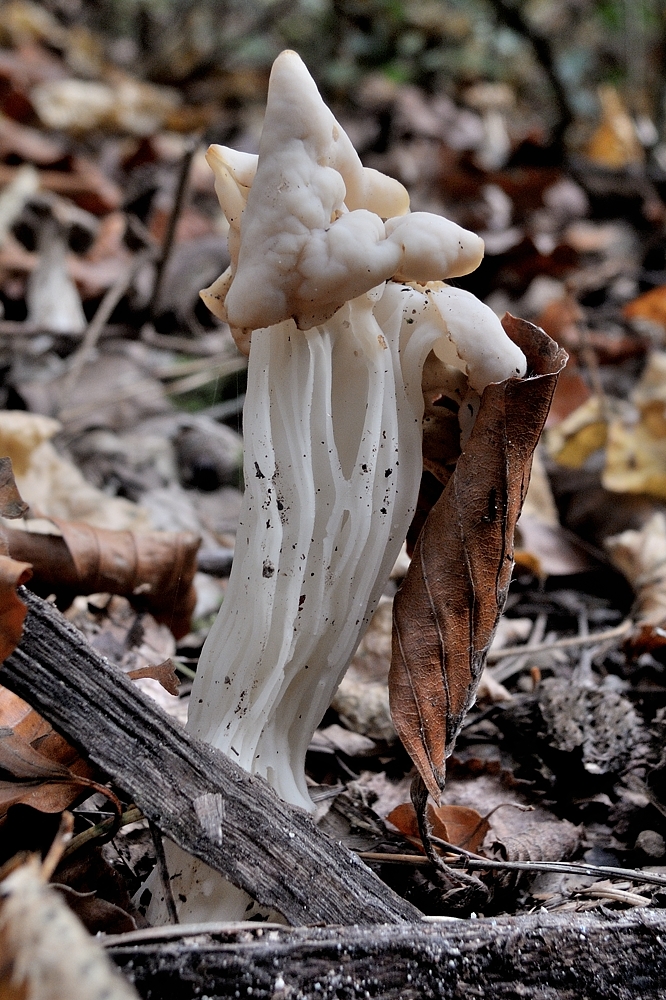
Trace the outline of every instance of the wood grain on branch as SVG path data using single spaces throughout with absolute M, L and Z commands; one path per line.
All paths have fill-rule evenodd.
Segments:
M 168 838 L 220 872 L 262 904 L 280 911 L 292 924 L 398 922 L 419 920 L 421 913 L 383 884 L 356 856 L 318 831 L 308 814 L 281 801 L 263 779 L 249 775 L 227 757 L 181 730 L 155 703 L 141 693 L 122 672 L 108 664 L 52 606 L 26 591 L 21 595 L 29 607 L 22 642 L 0 669 L 0 682 L 26 700 L 124 790 Z M 201 825 L 202 805 L 213 797 L 217 798 L 219 823 Z
M 107 940 L 110 954 L 143 996 L 156 1000 L 192 1000 L 203 995 L 218 998 L 242 996 L 275 1000 L 303 997 L 373 998 L 377 1000 L 415 1000 L 426 997 L 448 1000 L 486 997 L 501 1000 L 529 997 L 538 1000 L 631 1000 L 663 1000 L 666 977 L 666 949 L 662 946 L 666 923 L 665 911 L 635 910 L 627 912 L 540 914 L 456 921 L 408 927 L 278 929 L 247 924 L 216 928 L 207 935 L 205 927 L 168 928 L 168 941 L 146 929 Z

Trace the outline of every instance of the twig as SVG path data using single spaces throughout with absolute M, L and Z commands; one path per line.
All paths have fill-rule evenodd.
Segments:
M 410 794 L 415 809 L 422 843 L 428 857 L 437 870 L 462 886 L 468 891 L 483 895 L 487 901 L 489 894 L 488 887 L 478 878 L 450 868 L 434 848 L 434 841 L 428 820 L 426 809 L 428 797 L 428 791 L 421 775 L 417 773 L 411 783 Z
M 71 840 L 64 852 L 64 857 L 68 856 L 90 841 L 98 838 L 107 836 L 113 827 L 115 821 L 115 817 L 110 817 L 82 832 Z M 119 828 L 144 819 L 142 812 L 136 807 L 130 807 L 120 818 Z
M 555 143 L 561 153 L 563 153 L 563 138 L 567 128 L 575 118 L 565 89 L 558 75 L 551 45 L 548 39 L 534 31 L 527 21 L 521 9 L 504 0 L 491 0 L 491 4 L 498 16 L 508 27 L 528 40 L 549 81 L 557 107 L 559 119 L 554 130 Z
M 201 355 L 207 357 L 212 357 L 220 353 L 220 344 L 226 342 L 227 337 L 223 327 L 215 328 L 197 338 L 167 334 L 158 334 L 151 323 L 145 323 L 140 332 L 140 339 L 145 343 L 151 346 L 192 355 Z
M 49 881 L 60 861 L 66 852 L 65 847 L 70 839 L 73 830 L 74 820 L 72 813 L 68 811 L 62 813 L 58 830 L 54 839 L 41 865 L 41 876 L 45 882 Z
M 149 821 L 149 828 L 155 849 L 157 866 L 164 895 L 164 900 L 169 917 L 170 922 L 177 925 L 179 921 L 178 915 L 171 887 L 170 878 L 165 855 L 161 832 L 153 821 Z
M 219 421 L 223 421 L 240 413 L 244 407 L 245 401 L 245 393 L 236 397 L 205 408 L 199 412 Z
M 632 629 L 633 623 L 629 618 L 619 625 L 604 631 L 590 634 L 586 636 L 580 635 L 532 645 L 515 646 L 489 652 L 487 656 L 487 664 L 494 664 L 505 658 L 524 654 L 533 654 L 562 649 L 571 649 L 600 644 L 604 642 L 622 637 Z
M 547 872 L 609 878 L 618 878 L 666 887 L 666 876 L 640 870 L 590 865 L 585 863 L 509 861 L 486 859 L 449 844 L 446 848 L 460 855 L 464 860 L 458 863 L 463 867 L 477 871 L 485 870 Z M 389 863 L 409 863 L 419 865 L 433 863 L 430 858 L 413 855 L 403 855 L 379 852 L 357 852 L 360 859 Z M 457 878 L 458 870 L 456 862 L 451 862 L 451 870 Z
M 53 330 L 47 327 L 42 323 L 34 323 L 26 321 L 0 320 L 0 337 L 12 340 L 18 340 L 44 336 L 49 336 L 55 339 L 82 340 L 85 335 L 85 331 L 75 330 Z M 106 325 L 103 336 L 120 335 L 126 332 L 128 328 L 126 324 Z
M 180 924 L 176 927 L 169 925 L 142 928 L 122 933 L 101 935 L 100 945 L 105 948 L 144 943 L 153 943 L 202 935 L 215 936 L 225 936 L 240 932 L 253 934 L 261 938 L 266 930 L 286 931 L 284 923 L 245 921 L 211 921 L 198 923 Z
M 172 209 L 169 218 L 159 261 L 157 267 L 154 285 L 149 308 L 150 315 L 154 316 L 158 305 L 166 270 L 173 248 L 177 225 L 184 206 L 184 202 L 191 165 L 194 156 L 199 142 L 199 136 L 193 136 L 188 141 L 181 161 L 176 192 Z
M 153 256 L 152 251 L 143 251 L 135 256 L 131 262 L 106 293 L 85 331 L 82 342 L 72 356 L 70 360 L 70 369 L 62 390 L 62 401 L 61 412 L 65 410 L 66 402 L 70 397 L 79 379 L 84 366 L 96 344 L 105 326 L 117 305 L 131 284 L 140 267 Z
M 364 860 L 375 861 L 385 863 L 391 863 L 410 864 L 418 866 L 429 866 L 433 865 L 431 859 L 424 855 L 418 855 L 372 851 L 357 851 L 358 857 Z
M 247 365 L 247 359 L 243 357 L 229 359 L 210 366 L 204 371 L 194 373 L 178 379 L 165 386 L 168 395 L 178 395 L 193 391 L 215 380 L 232 375 L 245 369 Z
M 504 663 L 492 672 L 492 677 L 500 683 L 504 683 L 516 674 L 522 671 L 528 664 L 529 656 L 524 654 L 514 657 L 507 658 Z M 545 637 L 547 621 L 547 615 L 542 612 L 538 614 L 526 643 L 521 649 L 525 649 L 542 643 Z

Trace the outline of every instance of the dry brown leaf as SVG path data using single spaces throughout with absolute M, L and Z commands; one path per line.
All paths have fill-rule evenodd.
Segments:
M 18 488 L 37 516 L 44 517 L 58 516 L 70 520 L 80 520 L 106 528 L 141 530 L 150 526 L 147 512 L 124 497 L 110 497 L 89 483 L 73 463 L 58 454 L 50 439 L 63 427 L 59 422 L 38 412 L 3 410 L 0 414 L 0 455 L 10 456 Z
M 48 166 L 56 164 L 64 158 L 66 151 L 65 143 L 51 136 L 47 136 L 40 130 L 19 123 L 3 115 L 0 118 L 0 156 L 4 160 L 17 157 L 26 162 L 40 166 Z
M 595 395 L 591 396 L 555 426 L 549 428 L 546 435 L 546 447 L 549 454 L 560 466 L 576 469 L 581 468 L 592 454 L 606 445 L 608 434 L 608 426 L 607 401 Z
M 114 796 L 105 788 L 84 775 L 76 774 L 52 756 L 44 755 L 42 742 L 38 750 L 10 728 L 0 728 L 0 773 L 4 776 L 0 780 L 0 819 L 4 817 L 11 806 L 22 803 L 45 813 L 60 813 L 82 795 L 87 796 L 94 790 L 100 791 L 117 803 Z
M 553 820 L 544 822 L 526 823 L 517 834 L 504 837 L 493 845 L 502 859 L 510 861 L 562 861 L 571 857 L 579 847 L 581 836 L 581 830 L 566 820 Z
M 609 424 L 605 466 L 602 477 L 602 485 L 608 490 L 618 493 L 642 493 L 666 500 L 666 351 L 652 351 L 639 381 L 631 392 L 631 402 L 636 409 L 630 408 L 618 412 Z M 636 410 L 640 416 L 636 420 Z
M 640 625 L 663 626 L 666 621 L 666 516 L 659 510 L 639 530 L 629 529 L 606 539 L 605 546 L 614 565 L 624 574 L 636 593 L 634 617 Z
M 34 749 L 49 760 L 72 770 L 78 776 L 93 777 L 94 773 L 92 768 L 67 741 L 53 730 L 51 724 L 31 708 L 29 704 L 5 688 L 0 685 L 0 727 L 11 729 Z
M 445 777 L 445 758 L 450 754 L 465 715 L 473 701 L 487 651 L 505 601 L 513 564 L 513 534 L 528 484 L 532 454 L 542 430 L 559 373 L 568 357 L 545 333 L 529 323 L 507 316 L 504 321 L 505 329 L 526 353 L 530 375 L 521 380 L 513 379 L 486 387 L 470 438 L 443 493 L 431 511 L 417 540 L 413 561 L 394 603 L 393 654 L 389 679 L 393 719 L 400 738 L 416 764 L 431 795 L 438 801 Z
M 598 94 L 601 105 L 602 119 L 590 140 L 585 151 L 588 158 L 592 163 L 609 170 L 619 170 L 644 163 L 645 154 L 637 135 L 635 126 L 617 90 L 611 84 L 598 87 Z
M 448 805 L 434 806 L 428 804 L 427 817 L 430 824 L 432 835 L 455 846 L 461 847 L 474 853 L 478 852 L 490 827 L 487 818 L 483 817 L 474 809 L 457 805 Z M 402 833 L 407 837 L 420 839 L 418 822 L 414 806 L 411 802 L 401 804 L 389 813 L 386 818 Z
M 5 555 L 0 555 L 0 662 L 10 655 L 20 640 L 27 609 L 26 605 L 17 597 L 16 588 L 29 580 L 32 574 L 32 568 L 29 563 L 15 560 Z
M 79 206 L 95 215 L 101 216 L 120 208 L 123 198 L 122 192 L 118 185 L 111 181 L 93 161 L 82 158 L 73 158 L 73 169 L 69 172 L 57 170 L 39 170 L 40 188 L 70 198 Z M 4 186 L 12 181 L 21 168 L 0 163 L 0 185 Z
M 52 517 L 63 537 L 7 530 L 9 550 L 13 557 L 29 561 L 34 569 L 34 588 L 49 592 L 62 590 L 70 595 L 79 594 L 106 593 L 126 595 L 135 607 L 149 611 L 158 621 L 167 624 L 177 638 L 187 634 L 196 598 L 193 581 L 196 570 L 196 553 L 201 540 L 191 532 L 147 532 L 113 531 Z
M 53 888 L 62 894 L 68 906 L 76 915 L 89 932 L 94 935 L 100 932 L 108 934 L 116 934 L 128 932 L 136 929 L 136 922 L 128 913 L 119 906 L 99 896 L 96 891 L 80 892 L 68 885 L 57 882 L 52 882 Z
M 599 564 L 573 534 L 560 526 L 547 524 L 537 518 L 528 516 L 523 513 L 518 523 L 516 533 L 516 544 L 521 547 L 515 551 L 516 563 L 526 567 L 540 577 L 572 575 L 592 570 Z

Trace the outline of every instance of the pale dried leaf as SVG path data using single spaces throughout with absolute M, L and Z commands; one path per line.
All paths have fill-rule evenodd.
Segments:
M 39 859 L 33 859 L 8 874 L 0 886 L 0 944 L 3 957 L 0 984 L 0 993 L 12 997 L 23 997 L 28 1000 L 137 1000 L 136 992 L 114 967 L 98 942 L 88 934 L 56 890 L 41 881 Z

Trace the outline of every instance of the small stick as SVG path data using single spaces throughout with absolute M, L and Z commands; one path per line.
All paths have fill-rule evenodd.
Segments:
M 102 836 L 106 836 L 112 828 L 115 821 L 115 817 L 110 817 L 82 832 L 71 839 L 64 852 L 64 857 L 67 857 L 92 840 Z M 120 818 L 119 828 L 144 819 L 143 813 L 136 807 L 131 807 Z
M 422 843 L 428 857 L 437 870 L 467 889 L 477 893 L 481 892 L 485 895 L 486 901 L 489 896 L 488 887 L 477 877 L 468 875 L 459 870 L 455 871 L 449 867 L 435 849 L 433 843 L 434 839 L 427 819 L 426 808 L 428 797 L 428 791 L 421 775 L 417 773 L 412 780 L 410 792 L 413 805 L 415 809 Z
M 509 657 L 499 666 L 492 673 L 493 678 L 502 684 L 516 674 L 521 672 L 528 664 L 529 656 L 524 654 L 514 657 Z M 545 640 L 547 621 L 547 615 L 542 612 L 537 617 L 532 628 L 526 644 L 523 648 L 527 648 L 540 644 Z
M 140 267 L 153 255 L 151 250 L 138 253 L 112 286 L 108 289 L 88 326 L 85 331 L 82 342 L 71 357 L 70 364 L 70 369 L 62 391 L 62 404 L 60 408 L 60 414 L 64 412 L 67 403 L 79 379 L 84 366 L 97 343 L 103 330 L 117 305 L 131 284 Z
M 151 821 L 149 821 L 149 826 L 156 854 L 156 861 L 165 898 L 165 903 L 170 920 L 172 924 L 179 924 L 179 919 L 171 887 L 170 878 L 167 865 L 161 833 L 157 826 Z
M 537 644 L 508 647 L 489 652 L 486 661 L 490 665 L 508 657 L 524 654 L 533 654 L 562 649 L 571 649 L 594 645 L 622 637 L 628 633 L 633 626 L 632 620 L 627 619 L 619 625 L 604 631 L 590 634 L 585 636 L 579 635 Z
M 155 278 L 155 282 L 149 308 L 150 315 L 154 316 L 158 305 L 167 266 L 172 253 L 177 225 L 183 209 L 188 180 L 192 161 L 196 151 L 200 137 L 198 135 L 190 138 L 185 150 L 181 161 L 177 187 L 172 210 L 170 214 Z
M 41 323 L 35 323 L 26 321 L 0 320 L 0 337 L 8 338 L 12 341 L 19 342 L 23 339 L 28 339 L 33 337 L 48 336 L 57 339 L 82 340 L 85 335 L 85 331 L 75 330 L 68 331 L 64 330 L 53 330 Z M 115 324 L 111 327 L 107 326 L 103 332 L 105 336 L 109 334 L 118 335 L 125 333 L 128 329 L 127 324 Z
M 640 870 L 562 862 L 508 862 L 482 858 L 448 843 L 446 848 L 464 857 L 463 866 L 473 870 L 491 869 L 501 871 L 513 871 L 550 872 L 607 878 L 618 878 L 666 887 L 666 876 Z M 433 863 L 429 858 L 416 855 L 405 855 L 377 852 L 356 852 L 361 859 L 389 863 L 407 863 L 420 865 Z M 457 868 L 452 867 L 452 871 L 457 872 Z
M 54 839 L 41 865 L 41 876 L 44 882 L 48 882 L 53 874 L 64 854 L 66 846 L 71 837 L 74 824 L 74 818 L 71 812 L 65 810 L 62 814 L 58 830 Z

